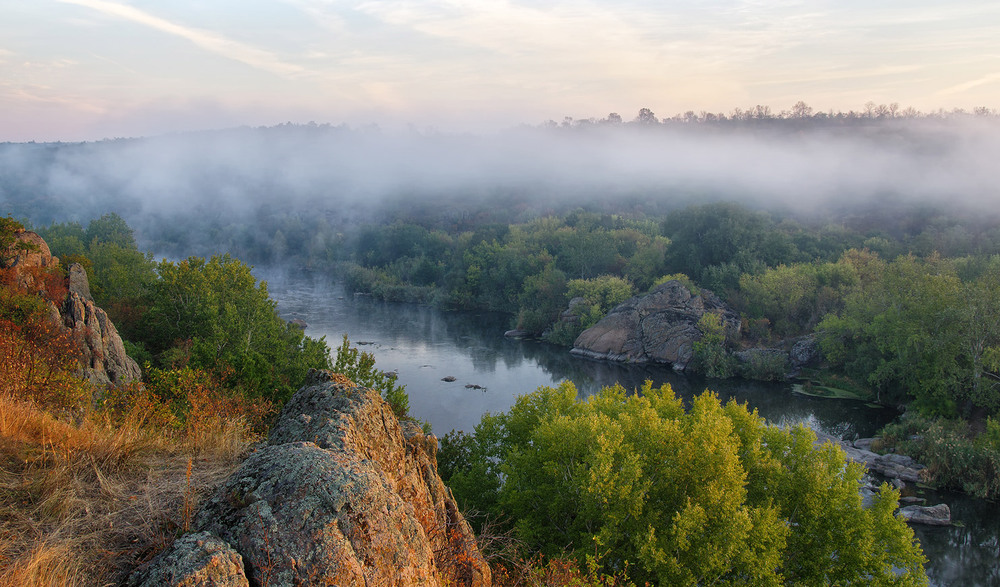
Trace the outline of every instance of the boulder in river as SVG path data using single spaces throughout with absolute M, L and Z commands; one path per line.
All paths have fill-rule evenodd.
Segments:
M 579 335 L 571 352 L 578 356 L 624 362 L 671 364 L 675 370 L 684 370 L 693 357 L 694 345 L 703 336 L 696 326 L 705 312 L 714 312 L 719 314 L 728 333 L 735 335 L 740 331 L 740 317 L 711 291 L 703 289 L 696 295 L 686 286 L 675 279 L 656 286 L 647 294 L 634 297 L 611 310 L 602 320 Z
M 900 508 L 898 515 L 911 523 L 918 523 L 928 525 L 947 526 L 951 524 L 951 518 L 950 509 L 947 504 L 938 504 L 933 506 L 926 506 L 912 505 Z

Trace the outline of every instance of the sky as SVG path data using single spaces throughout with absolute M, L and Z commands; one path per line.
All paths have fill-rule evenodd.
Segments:
M 181 131 L 308 122 L 478 132 L 573 118 L 602 118 L 615 111 L 628 121 L 644 106 L 665 117 L 691 110 L 722 113 L 763 103 L 778 113 L 801 99 L 817 110 L 863 110 L 865 102 L 892 103 L 925 111 L 1000 107 L 1000 3 L 993 0 L 717 0 L 425 0 L 0 0 L 0 141 L 71 141 L 155 135 Z

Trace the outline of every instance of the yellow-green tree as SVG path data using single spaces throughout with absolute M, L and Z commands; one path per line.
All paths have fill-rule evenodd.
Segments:
M 862 467 L 847 463 L 841 450 L 833 445 L 815 446 L 815 434 L 802 427 L 784 429 L 767 425 L 757 414 L 734 402 L 723 405 L 711 391 L 697 397 L 687 412 L 667 384 L 656 389 L 648 382 L 640 392 L 629 396 L 621 386 L 607 388 L 585 400 L 578 400 L 572 382 L 553 388 L 544 387 L 520 399 L 508 413 L 486 417 L 473 437 L 448 438 L 440 456 L 450 464 L 443 471 L 462 503 L 513 519 L 515 533 L 535 549 L 548 554 L 570 552 L 615 573 L 627 569 L 632 581 L 668 585 L 926 585 L 922 553 L 906 523 L 894 517 L 899 493 L 884 485 L 873 507 L 865 509 L 859 495 Z

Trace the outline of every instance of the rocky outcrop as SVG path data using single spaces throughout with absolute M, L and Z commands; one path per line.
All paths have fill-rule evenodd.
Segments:
M 797 339 L 793 342 L 788 354 L 789 362 L 793 370 L 797 371 L 804 367 L 813 367 L 818 365 L 822 359 L 821 350 L 816 335 L 810 334 Z
M 868 450 L 874 439 L 868 438 L 859 439 L 853 442 L 842 440 L 833 436 L 817 432 L 817 444 L 829 442 L 841 447 L 849 460 L 862 464 L 869 470 L 889 479 L 894 487 L 901 490 L 907 482 L 916 483 L 922 481 L 921 472 L 927 467 L 918 463 L 908 456 L 890 453 L 883 455 Z M 897 515 L 908 522 L 930 525 L 950 525 L 951 521 L 950 507 L 946 504 L 939 504 L 932 506 L 909 505 L 900 508 Z M 871 485 L 860 488 L 864 507 L 871 507 L 878 488 Z M 912 502 L 915 498 L 902 498 L 900 502 Z
M 89 286 L 89 279 L 83 266 L 78 263 L 71 263 L 68 269 L 68 277 L 69 281 L 68 286 L 70 293 L 75 293 L 85 300 L 93 301 Z
M 73 262 L 68 269 L 68 283 L 59 287 L 68 287 L 68 292 L 61 305 L 50 304 L 52 319 L 71 332 L 78 344 L 81 353 L 79 375 L 100 387 L 125 385 L 141 378 L 141 371 L 137 363 L 126 354 L 121 337 L 104 310 L 94 304 L 86 272 L 81 265 Z M 8 251 L 4 258 L 9 258 L 8 269 L 14 273 L 14 282 L 25 291 L 43 293 L 46 288 L 52 289 L 51 283 L 46 286 L 46 280 L 52 279 L 51 270 L 59 264 L 58 258 L 52 256 L 49 247 L 39 235 L 30 231 L 22 231 L 16 234 L 17 241 Z M 18 249 L 18 243 L 30 245 L 30 250 Z M 47 294 L 50 298 L 55 294 L 48 290 Z
M 63 325 L 71 331 L 76 339 L 82 352 L 81 359 L 80 375 L 99 386 L 121 386 L 141 379 L 141 370 L 136 362 L 126 354 L 123 342 L 115 327 L 104 310 L 96 306 L 90 296 L 89 285 L 86 274 L 81 266 L 74 263 L 70 268 L 70 291 L 60 313 Z
M 728 332 L 734 335 L 740 330 L 739 316 L 725 305 L 715 294 L 704 289 L 697 295 L 692 294 L 685 285 L 677 281 L 669 281 L 655 287 L 646 295 L 634 297 L 613 309 L 599 322 L 579 335 L 571 352 L 578 356 L 615 361 L 643 363 L 647 362 L 671 364 L 676 370 L 683 370 L 693 358 L 694 343 L 703 336 L 696 325 L 705 312 L 719 313 Z
M 256 451 L 209 500 L 195 518 L 195 528 L 215 534 L 241 554 L 251 584 L 368 586 L 435 585 L 488 586 L 491 581 L 490 569 L 476 547 L 474 536 L 436 470 L 437 440 L 411 422 L 400 423 L 376 391 L 355 387 L 327 371 L 312 371 L 307 382 L 285 406 L 265 448 Z
M 52 256 L 49 247 L 42 237 L 33 231 L 19 230 L 15 235 L 16 240 L 9 250 L 10 254 L 5 256 L 7 267 L 12 268 L 48 267 L 58 264 L 58 258 Z

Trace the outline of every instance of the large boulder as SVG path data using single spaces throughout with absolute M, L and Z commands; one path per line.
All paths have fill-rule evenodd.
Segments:
M 195 518 L 195 528 L 220 537 L 242 556 L 251 585 L 430 585 L 488 586 L 491 581 L 490 569 L 480 553 L 471 530 L 436 471 L 437 440 L 412 423 L 400 423 L 387 403 L 373 390 L 356 387 L 325 371 L 312 371 L 307 382 L 285 406 L 271 434 L 268 445 L 254 453 L 206 503 Z
M 740 317 L 710 291 L 703 288 L 696 296 L 680 281 L 672 280 L 654 287 L 648 294 L 634 297 L 613 309 L 599 322 L 579 335 L 571 352 L 578 356 L 613 361 L 643 363 L 666 363 L 682 371 L 693 358 L 694 345 L 702 336 L 696 325 L 705 312 L 714 312 L 720 315 L 728 333 L 737 334 L 740 328 Z

